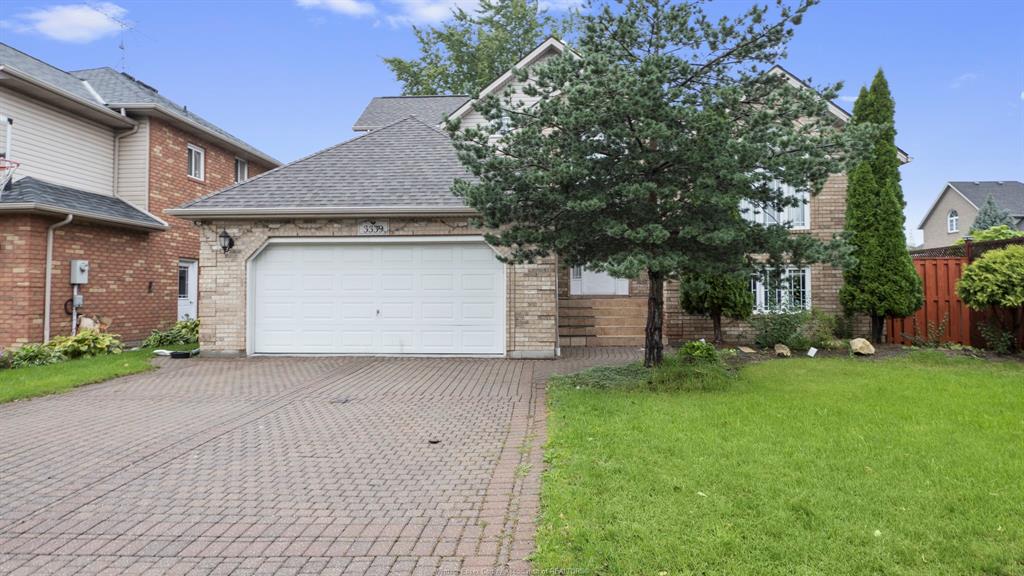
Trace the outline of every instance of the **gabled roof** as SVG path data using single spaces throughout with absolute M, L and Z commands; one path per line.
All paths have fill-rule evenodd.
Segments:
M 105 124 L 121 128 L 134 126 L 137 122 L 118 113 L 120 109 L 146 114 L 160 114 L 170 121 L 183 125 L 186 129 L 196 131 L 224 144 L 241 155 L 256 159 L 271 166 L 279 166 L 280 162 L 160 94 L 153 88 L 127 75 L 107 67 L 67 72 L 22 52 L 6 44 L 0 43 L 0 81 L 14 83 L 19 89 L 29 91 L 30 95 L 52 100 L 55 104 L 69 107 Z
M 86 220 L 127 227 L 154 230 L 164 230 L 168 228 L 167 224 L 158 218 L 133 206 L 119 198 L 92 193 L 50 183 L 31 177 L 24 177 L 9 184 L 7 188 L 0 193 L 0 212 L 22 212 L 56 214 L 61 215 L 71 214 Z
M 449 136 L 419 119 L 410 117 L 357 137 L 172 210 L 166 213 L 185 218 L 276 216 L 311 217 L 364 214 L 442 214 L 473 213 L 461 199 L 452 194 L 451 187 L 456 178 L 467 179 L 472 177 L 461 164 Z
M 997 206 L 1010 212 L 1013 217 L 1024 217 L 1024 182 L 1014 181 L 952 181 L 948 183 L 979 209 L 990 194 Z
M 441 125 L 449 115 L 469 100 L 470 96 L 460 95 L 439 95 L 437 96 L 404 96 L 376 97 L 372 99 L 355 123 L 352 129 L 356 131 L 362 131 L 373 130 L 388 125 L 405 118 L 414 117 L 426 123 L 433 125 Z
M 549 37 L 528 54 L 521 59 L 511 68 L 482 89 L 475 99 L 468 100 L 451 113 L 450 119 L 455 120 L 461 119 L 473 109 L 473 105 L 476 100 L 487 96 L 504 88 L 515 76 L 515 70 L 527 67 L 544 57 L 551 54 L 561 54 L 570 49 L 562 41 L 554 37 Z
M 1009 211 L 1012 216 L 1018 219 L 1018 227 L 1024 220 L 1024 183 L 1017 181 L 950 181 L 943 188 L 919 224 L 918 229 L 922 229 L 947 191 L 951 190 L 961 196 L 977 210 L 983 205 L 990 193 L 997 206 Z

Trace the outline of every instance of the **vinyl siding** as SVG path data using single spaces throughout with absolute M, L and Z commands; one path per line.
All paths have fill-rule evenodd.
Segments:
M 522 90 L 527 83 L 514 77 L 505 86 L 495 92 L 498 94 L 502 94 L 510 90 L 516 102 L 522 102 L 528 107 L 534 105 L 541 97 L 525 96 Z M 477 127 L 487 122 L 477 110 L 470 110 L 464 117 L 462 121 L 462 126 L 467 127 Z M 534 66 L 541 63 L 551 56 L 546 55 L 537 59 L 531 66 Z
M 113 173 L 113 130 L 81 119 L 6 88 L 0 88 L 0 113 L 14 119 L 11 159 L 20 162 L 15 178 L 30 176 L 47 182 L 105 195 L 112 195 Z
M 126 201 L 143 210 L 149 210 L 149 183 L 148 179 L 149 159 L 149 120 L 145 118 L 139 118 L 139 132 L 122 138 L 119 143 L 118 182 L 117 195 Z

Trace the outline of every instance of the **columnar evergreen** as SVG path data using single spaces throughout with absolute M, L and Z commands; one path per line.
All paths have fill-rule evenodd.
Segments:
M 872 155 L 849 174 L 845 227 L 857 262 L 845 272 L 844 285 L 840 293 L 842 302 L 848 311 L 866 313 L 871 317 L 871 335 L 874 342 L 882 342 L 884 321 L 887 316 L 907 317 L 923 304 L 921 283 L 907 249 L 904 231 L 904 201 L 900 181 L 894 122 L 895 105 L 883 72 L 879 70 L 869 88 L 862 88 L 854 107 L 852 126 L 870 125 L 875 127 Z

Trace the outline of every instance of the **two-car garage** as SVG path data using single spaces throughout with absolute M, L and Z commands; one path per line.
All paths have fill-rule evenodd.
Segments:
M 250 262 L 249 306 L 251 354 L 350 354 L 499 355 L 505 353 L 505 268 L 491 247 L 478 238 L 388 238 L 375 239 L 290 239 L 270 243 Z

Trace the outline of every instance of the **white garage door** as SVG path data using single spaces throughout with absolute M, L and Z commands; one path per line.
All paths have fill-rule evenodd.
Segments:
M 459 243 L 431 243 L 323 244 L 270 244 L 253 263 L 252 350 L 257 353 L 336 354 L 504 354 L 504 265 L 497 260 L 492 249 L 481 242 Z

